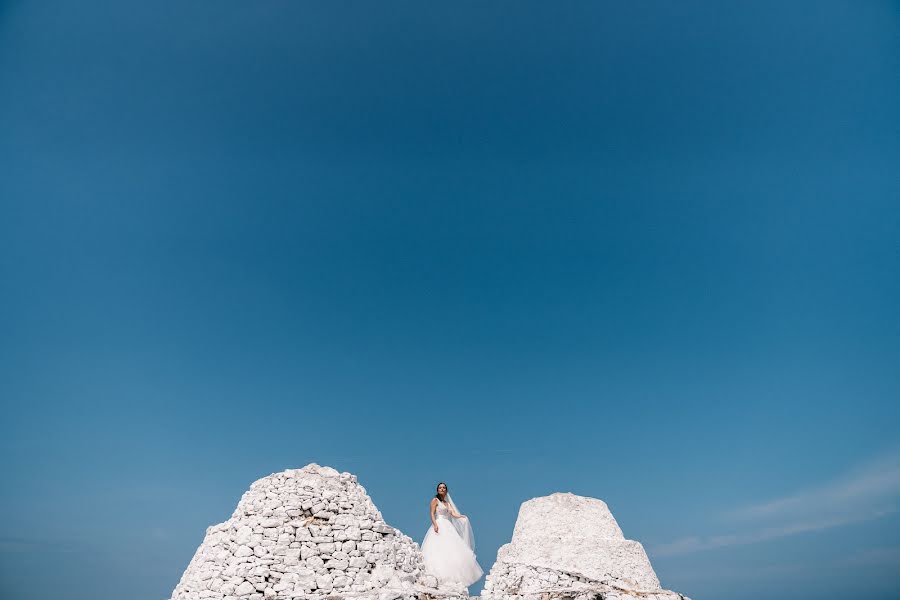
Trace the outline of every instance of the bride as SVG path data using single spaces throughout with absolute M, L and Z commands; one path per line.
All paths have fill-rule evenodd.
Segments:
M 446 484 L 442 482 L 438 484 L 435 497 L 431 499 L 430 510 L 432 525 L 426 533 L 421 547 L 426 571 L 438 578 L 441 583 L 455 582 L 467 587 L 482 577 L 483 571 L 477 562 L 474 552 L 474 538 L 471 527 L 466 516 L 459 513 L 450 496 Z

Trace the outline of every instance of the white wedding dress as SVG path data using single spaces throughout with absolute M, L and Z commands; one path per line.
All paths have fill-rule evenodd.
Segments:
M 436 577 L 442 583 L 456 583 L 467 587 L 482 577 L 483 571 L 477 561 L 474 551 L 474 539 L 468 519 L 456 519 L 452 517 L 448 506 L 439 501 L 435 513 L 435 520 L 438 526 L 438 532 L 435 532 L 433 527 L 429 527 L 421 545 L 425 570 Z M 458 512 L 448 497 L 448 503 Z

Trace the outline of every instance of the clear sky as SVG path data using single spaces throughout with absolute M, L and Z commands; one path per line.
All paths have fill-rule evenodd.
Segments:
M 0 594 L 4 599 L 161 600 L 169 595 L 209 525 L 226 520 L 246 487 L 262 475 L 314 462 L 357 473 L 388 521 L 421 542 L 434 485 L 443 479 L 473 523 L 480 563 L 487 570 L 510 533 L 521 501 L 560 490 L 604 498 L 628 537 L 643 542 L 664 585 L 700 600 L 808 600 L 830 596 L 890 600 L 900 596 L 900 40 L 900 3 L 883 1 L 473 2 L 129 1 L 34 2 L 0 1 L 0 402 Z

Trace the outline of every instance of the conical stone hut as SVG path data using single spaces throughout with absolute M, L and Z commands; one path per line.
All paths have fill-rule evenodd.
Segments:
M 565 493 L 555 493 L 526 501 L 521 505 L 511 541 L 499 549 L 497 559 L 486 578 L 482 600 L 691 600 L 681 594 L 663 589 L 640 542 L 626 539 L 608 507 L 602 500 Z
M 228 521 L 208 528 L 204 539 L 172 593 L 171 600 L 282 600 L 293 599 L 324 600 L 328 598 L 417 599 L 423 595 L 438 598 L 466 598 L 465 589 L 440 587 L 434 577 L 425 574 L 418 545 L 410 538 L 387 524 L 355 475 L 310 463 L 305 467 L 272 474 L 252 483 Z

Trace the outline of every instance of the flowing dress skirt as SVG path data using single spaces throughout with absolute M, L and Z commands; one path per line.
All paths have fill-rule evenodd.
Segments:
M 460 536 L 457 530 L 449 519 L 441 515 L 437 515 L 436 520 L 439 530 L 436 534 L 430 526 L 421 545 L 425 568 L 427 572 L 437 577 L 440 582 L 445 583 L 455 582 L 467 587 L 482 577 L 483 571 L 477 561 L 474 553 Z

